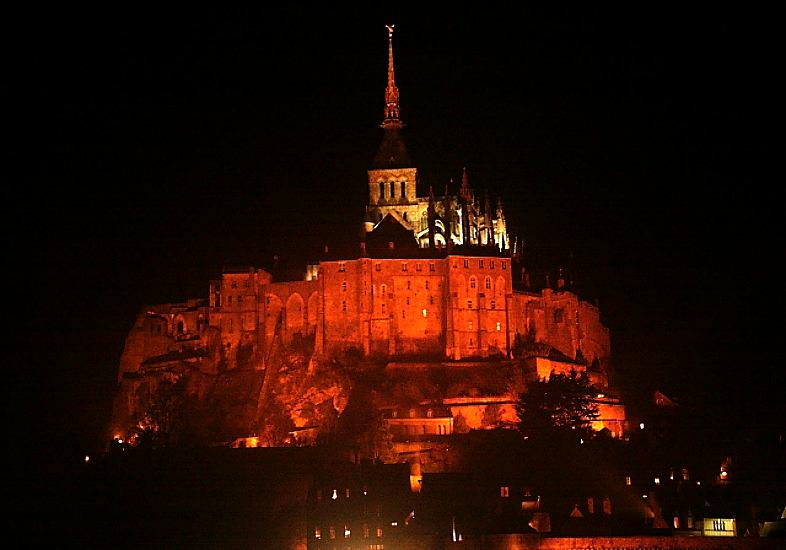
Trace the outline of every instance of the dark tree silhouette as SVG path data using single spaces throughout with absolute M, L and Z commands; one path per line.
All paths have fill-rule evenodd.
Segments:
M 519 429 L 524 436 L 534 439 L 553 438 L 588 438 L 591 434 L 590 422 L 598 416 L 598 410 L 592 399 L 596 393 L 592 387 L 586 374 L 571 370 L 569 374 L 556 373 L 552 370 L 549 377 L 530 384 L 524 392 L 520 394 L 516 407 L 519 420 Z

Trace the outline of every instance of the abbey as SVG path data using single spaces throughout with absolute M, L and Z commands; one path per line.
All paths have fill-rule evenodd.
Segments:
M 394 76 L 392 30 L 388 32 L 388 68 L 382 142 L 368 172 L 368 203 L 364 222 L 365 239 L 348 252 L 326 249 L 324 255 L 307 267 L 300 280 L 278 280 L 268 271 L 255 267 L 226 271 L 209 285 L 208 299 L 145 307 L 138 315 L 120 362 L 119 381 L 140 377 L 188 360 L 207 373 L 240 370 L 264 371 L 283 350 L 306 347 L 317 359 L 354 349 L 366 356 L 390 362 L 427 362 L 449 366 L 473 361 L 527 359 L 539 378 L 554 370 L 589 369 L 596 386 L 606 388 L 610 347 L 609 333 L 596 306 L 579 298 L 561 274 L 554 288 L 533 289 L 525 280 L 516 244 L 511 245 L 501 201 L 492 206 L 487 194 L 481 202 L 474 193 L 466 170 L 455 195 L 448 187 L 438 196 L 432 188 L 418 197 L 418 170 L 411 163 L 402 137 L 398 90 Z M 614 422 L 611 431 L 622 436 L 621 422 Z

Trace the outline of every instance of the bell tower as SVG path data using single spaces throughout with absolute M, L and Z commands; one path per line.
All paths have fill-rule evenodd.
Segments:
M 367 232 L 373 230 L 374 226 L 387 214 L 392 212 L 403 222 L 412 226 L 418 218 L 418 204 L 416 192 L 417 172 L 411 161 L 402 137 L 403 123 L 400 118 L 399 93 L 395 80 L 393 49 L 392 39 L 395 25 L 386 25 L 388 33 L 388 59 L 387 86 L 385 90 L 385 103 L 383 120 L 380 126 L 383 130 L 383 139 L 368 171 L 369 201 L 366 214 L 365 227 Z

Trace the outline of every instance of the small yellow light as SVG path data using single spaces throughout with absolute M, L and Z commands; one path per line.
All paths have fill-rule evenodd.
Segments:
M 643 430 L 645 426 L 643 422 L 642 421 L 639 425 L 640 429 Z
M 88 463 L 90 460 L 90 456 L 88 455 L 87 454 L 84 458 L 85 463 Z

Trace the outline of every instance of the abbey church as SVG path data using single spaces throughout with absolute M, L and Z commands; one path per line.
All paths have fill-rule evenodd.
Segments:
M 595 428 L 608 428 L 613 436 L 622 437 L 625 430 L 624 410 L 608 391 L 610 338 L 597 307 L 576 295 L 563 275 L 541 289 L 531 285 L 520 261 L 519 243 L 511 241 L 501 200 L 474 191 L 466 168 L 460 183 L 439 189 L 423 185 L 407 151 L 394 72 L 393 29 L 388 27 L 387 77 L 381 144 L 367 172 L 368 193 L 363 240 L 347 252 L 326 246 L 323 255 L 305 267 L 297 281 L 258 267 L 226 270 L 206 287 L 207 297 L 176 303 L 146 306 L 141 310 L 127 338 L 118 373 L 120 387 L 113 422 L 116 433 L 126 433 L 144 414 L 143 386 L 165 375 L 177 378 L 196 371 L 205 379 L 247 372 L 248 432 L 262 430 L 264 401 L 271 396 L 272 373 L 282 373 L 282 358 L 302 366 L 306 376 L 315 375 L 332 358 L 351 350 L 365 358 L 397 368 L 483 369 L 496 369 L 501 364 L 526 365 L 530 378 L 544 378 L 552 371 L 586 370 L 604 399 Z M 513 394 L 481 395 L 471 392 L 439 396 L 446 425 L 433 433 L 449 433 L 457 413 L 470 419 L 470 427 L 483 428 L 482 413 L 490 404 L 501 405 L 503 420 L 514 421 Z M 315 420 L 292 405 L 292 431 L 315 427 Z M 331 396 L 333 407 L 340 412 L 337 395 Z M 299 352 L 302 362 L 290 360 Z M 231 436 L 243 435 L 238 427 Z

